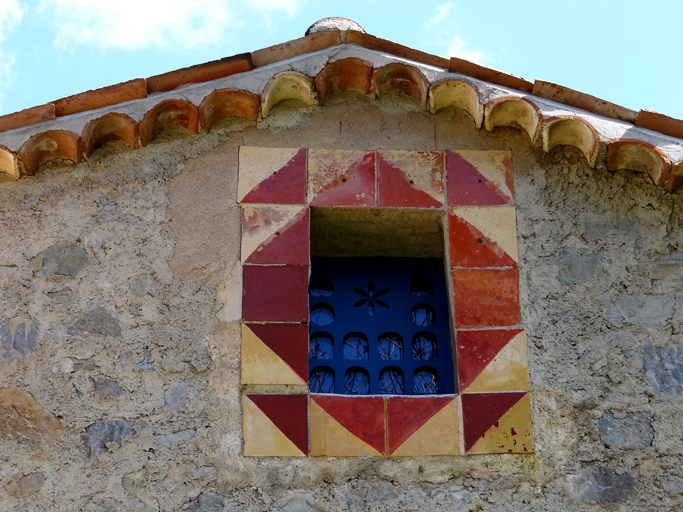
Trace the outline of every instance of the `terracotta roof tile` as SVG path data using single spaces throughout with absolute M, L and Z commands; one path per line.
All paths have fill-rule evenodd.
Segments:
M 0 117 L 0 132 L 2 132 L 18 128 L 51 120 L 55 118 L 55 106 L 52 104 L 47 104 L 34 107 Z
M 252 62 L 255 68 L 260 67 L 304 54 L 313 52 L 337 45 L 342 43 L 341 33 L 337 30 L 327 30 L 320 32 L 316 32 L 304 37 L 281 44 L 268 47 L 251 53 Z
M 533 84 L 525 79 L 509 74 L 462 59 L 452 56 L 448 67 L 449 71 L 464 74 L 471 77 L 527 92 L 531 92 L 533 88 Z
M 612 118 L 619 119 L 631 123 L 635 123 L 637 114 L 635 111 L 629 109 L 582 92 L 546 81 L 536 80 L 533 86 L 533 95 L 555 101 L 601 115 Z
M 449 68 L 449 60 L 395 43 L 390 41 L 373 36 L 369 34 L 356 31 L 349 30 L 346 35 L 345 43 L 350 44 L 356 44 L 372 50 L 390 53 L 390 54 L 445 69 Z
M 57 116 L 63 116 L 101 108 L 125 102 L 147 97 L 147 87 L 145 79 L 141 78 L 94 90 L 88 91 L 64 98 L 58 100 L 54 102 L 55 112 Z
M 147 90 L 149 94 L 169 91 L 186 84 L 205 82 L 252 70 L 253 66 L 250 52 L 226 58 L 173 71 L 151 77 L 147 79 Z
M 649 110 L 640 110 L 635 121 L 636 126 L 644 128 L 678 138 L 683 138 L 683 121 Z

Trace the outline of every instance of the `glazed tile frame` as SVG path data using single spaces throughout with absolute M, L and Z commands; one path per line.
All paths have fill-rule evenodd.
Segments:
M 518 258 L 511 151 L 468 151 L 336 150 L 308 148 L 242 147 L 239 152 L 238 201 L 241 207 L 243 284 L 241 377 L 243 400 L 244 456 L 412 457 L 496 453 L 528 453 L 534 451 L 525 331 L 520 325 Z M 355 396 L 310 394 L 308 390 L 308 282 L 310 270 L 310 206 L 427 209 L 443 211 L 446 228 L 444 257 L 448 262 L 458 394 L 430 396 Z

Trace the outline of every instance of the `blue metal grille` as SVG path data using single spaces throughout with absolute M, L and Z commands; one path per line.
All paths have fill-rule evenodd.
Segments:
M 310 391 L 314 393 L 427 395 L 455 393 L 454 370 L 449 325 L 449 310 L 443 260 L 411 258 L 312 258 L 311 280 L 309 286 L 309 303 L 311 312 L 309 353 Z

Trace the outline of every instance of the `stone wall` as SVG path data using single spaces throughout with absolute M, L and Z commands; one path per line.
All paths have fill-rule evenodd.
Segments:
M 325 108 L 303 111 L 296 105 L 281 104 L 260 124 L 227 121 L 207 135 L 161 140 L 131 153 L 109 145 L 75 168 L 45 168 L 35 177 L 0 185 L 0 501 L 2 510 L 164 511 L 265 510 L 549 510 L 678 510 L 683 504 L 683 332 L 678 328 L 683 314 L 683 199 L 655 187 L 646 176 L 588 168 L 578 150 L 559 148 L 547 155 L 531 148 L 527 137 L 515 131 L 477 131 L 466 113 L 447 111 L 431 116 L 394 97 L 378 101 L 333 97 Z M 237 150 L 240 145 L 361 149 L 512 149 L 514 159 L 523 324 L 528 334 L 536 452 L 530 455 L 390 459 L 266 459 L 242 457 L 242 423 L 240 397 L 240 221 L 237 200 Z

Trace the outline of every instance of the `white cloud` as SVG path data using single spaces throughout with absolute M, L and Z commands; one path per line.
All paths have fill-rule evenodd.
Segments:
M 455 36 L 451 41 L 447 56 L 450 57 L 452 56 L 478 63 L 488 59 L 488 55 L 478 49 L 470 47 L 469 43 L 459 36 Z
M 228 30 L 243 26 L 242 16 L 238 12 L 243 5 L 250 9 L 262 9 L 271 14 L 275 11 L 293 15 L 301 4 L 301 0 L 135 0 L 41 0 L 40 11 L 52 19 L 57 32 L 56 45 L 63 49 L 75 45 L 92 45 L 103 49 L 112 48 L 129 49 L 151 47 L 166 47 L 193 48 L 219 44 Z
M 0 43 L 5 41 L 9 33 L 21 24 L 26 8 L 16 0 L 0 0 Z M 14 78 L 13 70 L 14 56 L 5 52 L 0 45 L 0 107 L 4 98 L 4 90 L 10 86 Z
M 436 7 L 434 15 L 430 19 L 430 20 L 423 25 L 427 28 L 430 28 L 443 22 L 447 19 L 449 12 L 454 8 L 454 4 L 450 2 L 443 4 Z

